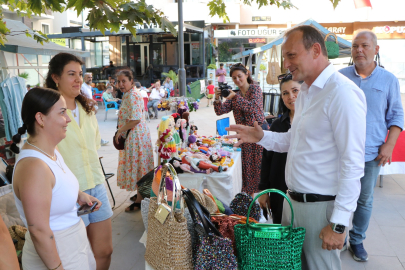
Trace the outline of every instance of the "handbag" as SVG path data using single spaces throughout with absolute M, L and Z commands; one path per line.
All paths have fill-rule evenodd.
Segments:
M 278 76 L 281 75 L 281 70 L 280 65 L 278 61 L 278 56 L 277 52 L 276 45 L 273 45 L 271 51 L 271 53 L 268 65 L 268 73 L 266 77 L 266 82 L 271 85 L 278 84 Z
M 232 270 L 237 270 L 237 261 L 232 247 L 232 243 L 230 239 L 224 238 L 211 222 L 208 211 L 198 203 L 191 191 L 187 189 L 183 189 L 183 193 L 192 219 L 194 223 L 195 230 L 199 238 L 197 242 L 193 247 L 193 255 L 194 269 L 199 270 L 223 269 Z
M 330 59 L 334 59 L 339 57 L 339 48 L 337 36 L 333 33 L 331 32 L 327 34 L 324 39 L 326 48 L 327 50 L 328 58 Z M 331 41 L 327 41 L 327 39 L 329 36 L 333 36 L 335 38 L 335 42 Z
M 247 219 L 246 224 L 241 224 L 235 225 L 234 230 L 239 269 L 271 269 L 273 270 L 278 269 L 301 270 L 301 258 L 302 248 L 305 236 L 305 228 L 301 227 L 293 228 L 294 214 L 292 205 L 290 200 L 282 191 L 275 189 L 268 189 L 259 193 L 250 204 L 248 212 L 248 217 L 257 198 L 266 193 L 277 193 L 283 196 L 289 204 L 291 209 L 291 224 L 288 226 L 282 226 L 278 224 L 268 224 L 252 223 Z
M 154 170 L 157 168 L 155 168 L 149 172 L 140 179 L 137 183 L 137 190 L 143 198 L 149 198 L 151 194 L 152 184 L 154 177 Z
M 248 211 L 248 209 L 250 209 L 249 205 L 252 205 L 253 199 L 250 195 L 244 192 L 243 192 L 236 194 L 234 199 L 231 202 L 230 207 L 234 214 L 247 217 Z M 257 203 L 252 206 L 251 217 L 256 220 L 260 220 L 261 214 L 260 207 Z
M 122 136 L 118 139 L 118 143 L 116 142 L 116 138 L 118 130 L 118 125 L 117 127 L 117 131 L 116 131 L 114 136 L 113 137 L 113 143 L 114 147 L 118 150 L 123 150 L 125 149 L 125 145 L 126 137 L 127 139 L 129 132 L 132 130 L 130 129 L 128 130 L 126 134 L 126 136 L 124 139 Z
M 192 258 L 192 253 L 191 238 L 187 226 L 187 222 L 184 216 L 184 209 L 181 190 L 181 186 L 175 170 L 171 164 L 164 164 L 162 171 L 162 177 L 159 188 L 158 196 L 150 199 L 148 215 L 148 231 L 145 255 L 145 259 L 153 268 L 161 270 L 172 269 L 189 270 L 193 269 Z M 168 171 L 173 178 L 173 182 L 172 203 L 171 208 L 166 200 L 167 194 L 165 176 Z M 180 208 L 175 208 L 178 200 Z

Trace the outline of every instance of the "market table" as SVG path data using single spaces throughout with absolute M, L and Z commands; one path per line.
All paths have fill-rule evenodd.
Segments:
M 404 131 L 400 133 L 392 154 L 392 160 L 391 164 L 386 164 L 383 168 L 381 165 L 380 174 L 380 187 L 383 187 L 383 175 L 396 174 L 405 174 L 405 133 Z
M 234 165 L 226 171 L 220 172 L 215 172 L 208 174 L 195 173 L 193 174 L 188 173 L 178 174 L 181 185 L 190 189 L 194 188 L 202 192 L 204 188 L 205 189 L 209 189 L 212 194 L 226 204 L 230 205 L 230 203 L 237 193 L 240 193 L 242 188 L 242 172 L 241 151 L 235 151 L 232 157 L 234 160 Z

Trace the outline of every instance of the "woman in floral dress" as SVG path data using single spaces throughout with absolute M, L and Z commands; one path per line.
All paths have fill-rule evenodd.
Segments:
M 120 188 L 129 191 L 135 191 L 137 187 L 137 181 L 140 179 L 154 168 L 153 153 L 151 138 L 149 129 L 144 118 L 144 102 L 141 94 L 134 89 L 134 84 L 132 72 L 128 69 L 117 72 L 118 86 L 124 94 L 119 112 L 118 123 L 118 132 L 116 137 L 117 141 L 119 136 L 126 137 L 125 146 L 124 150 L 119 151 L 119 160 L 117 178 L 117 183 Z M 143 198 L 138 192 L 133 203 L 124 210 L 129 212 L 140 209 L 140 203 Z
M 232 66 L 230 70 L 230 75 L 240 91 L 235 92 L 231 90 L 229 96 L 227 96 L 225 103 L 221 101 L 221 90 L 215 87 L 215 101 L 214 106 L 215 112 L 218 116 L 233 111 L 236 124 L 252 126 L 256 120 L 260 126 L 265 122 L 263 110 L 263 101 L 261 88 L 257 85 L 254 85 L 249 72 L 244 65 L 239 63 Z M 249 194 L 253 197 L 254 193 L 259 191 L 258 186 L 260 179 L 262 154 L 263 148 L 257 144 L 249 143 L 245 143 L 241 145 L 242 151 L 242 192 L 245 192 Z

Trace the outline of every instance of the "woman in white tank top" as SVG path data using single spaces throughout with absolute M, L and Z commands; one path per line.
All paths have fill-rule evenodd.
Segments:
M 15 152 L 20 153 L 15 164 L 13 179 L 13 186 L 16 205 L 21 217 L 28 229 L 22 257 L 22 265 L 25 270 L 49 269 L 58 270 L 66 269 L 77 270 L 91 270 L 96 269 L 95 259 L 88 240 L 83 222 L 77 215 L 76 202 L 82 205 L 97 202 L 96 211 L 101 206 L 101 202 L 95 198 L 79 190 L 79 185 L 76 178 L 66 165 L 62 157 L 55 148 L 60 141 L 65 138 L 67 125 L 71 120 L 66 113 L 66 102 L 59 92 L 50 89 L 40 88 L 34 88 L 28 92 L 23 101 L 21 114 L 24 124 L 13 137 L 13 143 L 10 148 Z M 20 142 L 22 136 L 27 130 L 29 138 L 20 151 L 16 144 Z

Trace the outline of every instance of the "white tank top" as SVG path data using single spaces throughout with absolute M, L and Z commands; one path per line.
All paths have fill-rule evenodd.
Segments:
M 80 217 L 77 216 L 77 208 L 76 204 L 79 190 L 79 184 L 77 179 L 64 162 L 63 158 L 58 151 L 54 150 L 57 157 L 57 161 L 54 161 L 45 155 L 35 150 L 27 149 L 22 149 L 16 161 L 13 174 L 14 173 L 19 161 L 25 158 L 30 157 L 39 158 L 47 164 L 55 176 L 55 184 L 52 190 L 52 197 L 50 211 L 50 217 L 49 224 L 52 231 L 64 230 L 76 224 L 80 221 Z M 14 195 L 16 206 L 22 220 L 28 229 L 27 222 L 21 201 L 16 196 L 14 192 Z M 57 165 L 60 164 L 66 173 Z

